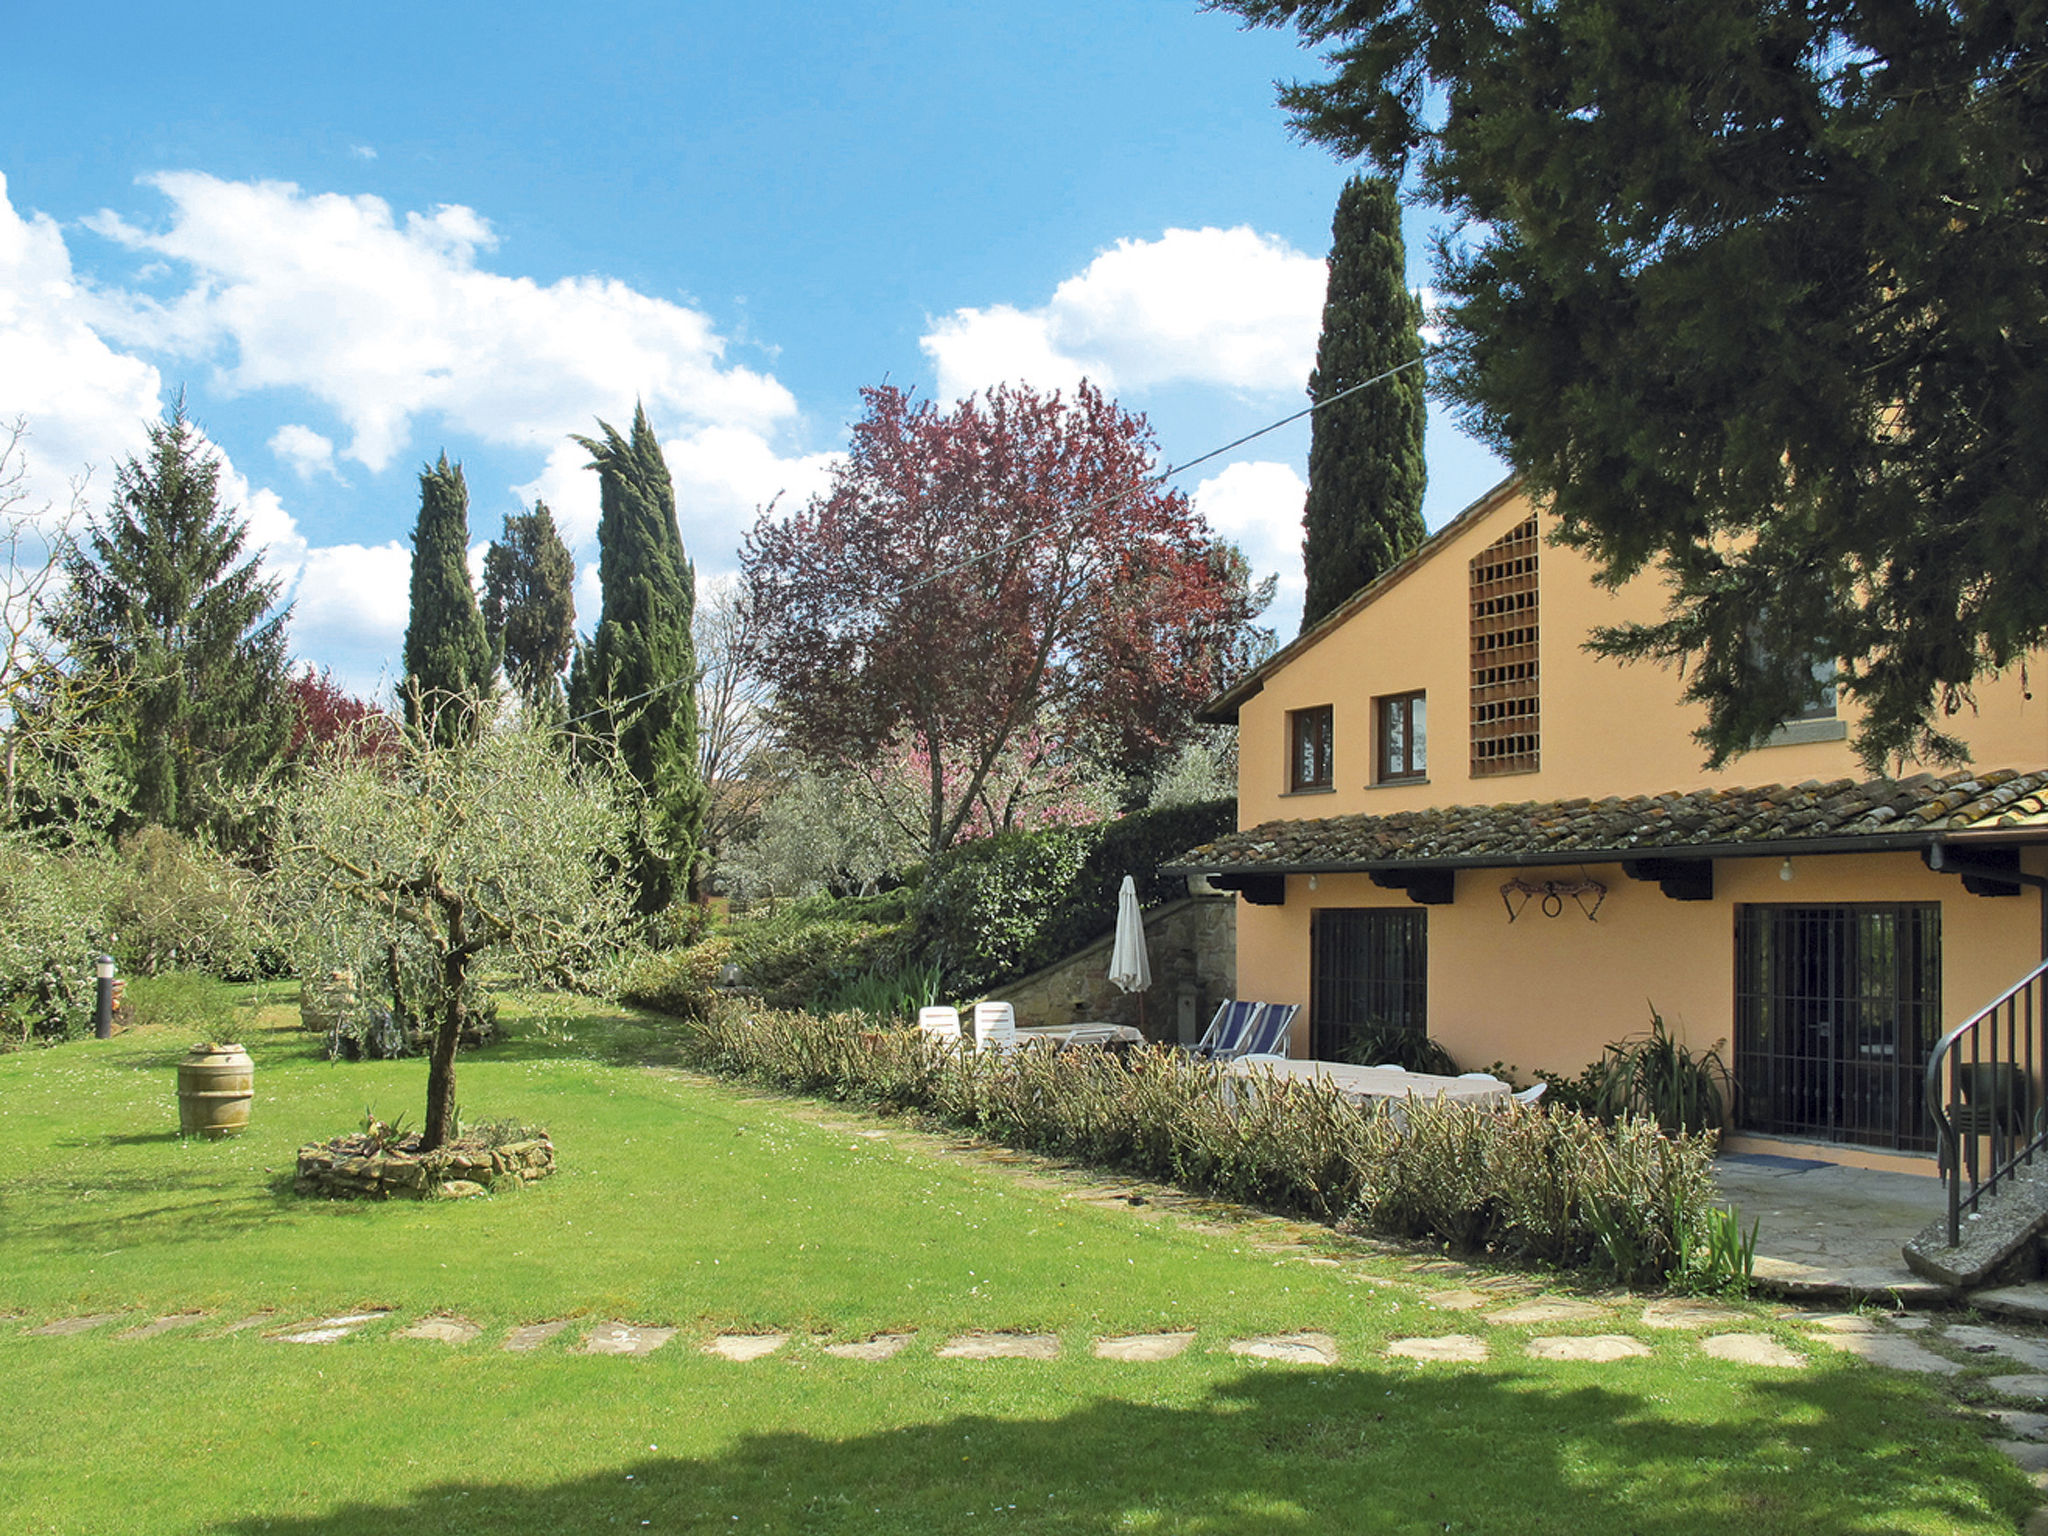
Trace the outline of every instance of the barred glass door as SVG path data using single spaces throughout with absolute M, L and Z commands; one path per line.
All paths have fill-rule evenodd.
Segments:
M 1746 905 L 1737 908 L 1735 1073 L 1740 1086 L 1736 1118 L 1745 1129 L 1908 1151 L 1931 1150 L 1933 1142 L 1924 1104 L 1923 1075 L 1929 1051 L 1940 1035 L 1940 904 Z
M 1417 908 L 1318 909 L 1311 913 L 1312 970 L 1310 1004 L 1311 1051 L 1316 1059 L 1339 1060 L 1354 1039 L 1389 1030 L 1421 1036 L 1426 1033 L 1427 912 Z

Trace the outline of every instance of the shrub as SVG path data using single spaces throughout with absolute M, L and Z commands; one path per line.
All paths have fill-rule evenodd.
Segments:
M 1663 1018 L 1652 1008 L 1650 1031 L 1608 1044 L 1601 1060 L 1590 1065 L 1575 1080 L 1539 1074 L 1561 1091 L 1560 1100 L 1604 1120 L 1615 1121 L 1630 1115 L 1648 1118 L 1669 1132 L 1719 1130 L 1725 1126 L 1727 1100 L 1733 1089 L 1732 1078 L 1716 1048 L 1696 1054 L 1670 1034 Z
M 781 914 L 772 919 L 750 919 L 731 927 L 732 959 L 739 965 L 745 985 L 756 990 L 771 1007 L 802 1008 L 814 1006 L 878 964 L 893 966 L 897 953 L 898 928 L 855 918 L 821 914 L 815 906 Z
M 614 990 L 623 1002 L 661 1011 L 685 1019 L 701 1018 L 709 1012 L 724 966 L 733 959 L 733 939 L 722 933 L 685 948 L 649 952 L 626 963 Z
M 92 1028 L 96 999 L 93 975 L 94 940 L 104 932 L 104 911 L 92 874 L 77 859 L 46 852 L 21 839 L 0 835 L 0 1042 L 19 1045 L 35 1038 L 58 1040 L 84 1033 Z
M 1444 1101 L 1407 1103 L 1398 1114 L 1357 1104 L 1316 1082 L 1245 1083 L 1185 1053 L 1157 1049 L 1124 1059 L 1103 1051 L 980 1053 L 938 1047 L 908 1029 L 876 1036 L 854 1015 L 817 1017 L 721 1004 L 685 1032 L 684 1051 L 699 1066 L 790 1090 L 919 1111 L 1011 1145 L 1125 1169 L 1235 1200 L 1560 1266 L 1591 1265 L 1632 1284 L 1657 1281 L 1681 1270 L 1710 1221 L 1712 1136 L 1662 1134 L 1649 1120 L 1627 1116 L 1611 1127 L 1578 1115 L 1525 1108 L 1476 1109 Z
M 121 839 L 113 866 L 108 921 L 115 937 L 111 946 L 125 972 L 145 976 L 168 970 L 204 971 L 222 977 L 246 981 L 259 973 L 259 952 L 265 949 L 267 936 L 257 913 L 253 880 L 229 860 L 200 843 L 163 827 L 147 826 Z
M 1448 1076 L 1456 1075 L 1459 1069 L 1448 1052 L 1438 1041 L 1412 1029 L 1382 1025 L 1367 1027 L 1354 1033 L 1336 1053 L 1340 1061 L 1367 1066 L 1397 1064 L 1410 1072 L 1422 1072 Z
M 128 979 L 123 989 L 121 1010 L 124 1021 L 132 1027 L 162 1026 L 213 1039 L 234 1039 L 237 1028 L 237 1003 L 233 991 L 217 977 L 194 971 L 167 971 Z

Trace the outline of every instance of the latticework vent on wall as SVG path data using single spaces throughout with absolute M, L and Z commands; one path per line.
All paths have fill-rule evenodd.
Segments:
M 1532 516 L 1470 560 L 1471 628 L 1471 773 L 1476 777 L 1537 770 L 1540 765 L 1540 686 L 1538 600 L 1538 523 Z

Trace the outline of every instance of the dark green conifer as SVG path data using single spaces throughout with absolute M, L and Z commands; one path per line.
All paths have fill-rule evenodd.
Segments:
M 621 755 L 648 801 L 648 833 L 636 853 L 634 873 L 641 911 L 655 913 L 667 906 L 679 887 L 694 890 L 706 800 L 698 764 L 693 641 L 694 572 L 681 541 L 670 477 L 658 442 L 642 408 L 637 406 L 630 441 L 600 420 L 600 437 L 573 439 L 593 454 L 591 466 L 600 475 L 599 573 L 603 613 L 590 643 L 579 649 L 571 668 L 569 695 L 572 715 L 594 734 L 616 737 Z
M 404 710 L 408 726 L 432 719 L 437 742 L 451 742 L 462 732 L 474 729 L 489 688 L 493 669 L 490 648 L 467 566 L 467 492 L 461 468 L 442 454 L 437 464 L 421 471 L 421 507 L 413 538 L 409 622 L 404 645 Z
M 1423 539 L 1425 384 L 1423 367 L 1414 365 L 1317 412 L 1313 417 L 1303 551 L 1306 579 L 1304 630 L 1411 552 Z M 1318 403 L 1421 356 L 1421 304 L 1407 286 L 1399 200 L 1391 181 L 1356 176 L 1342 190 L 1333 221 L 1328 286 L 1316 366 L 1308 389 Z
M 120 738 L 134 790 L 130 811 L 140 821 L 232 840 L 238 824 L 229 791 L 252 783 L 283 756 L 291 736 L 286 626 L 290 608 L 277 606 L 281 582 L 262 577 L 260 555 L 242 559 L 248 524 L 219 500 L 220 460 L 186 415 L 181 395 L 166 420 L 149 425 L 147 451 L 117 469 L 115 502 L 64 556 L 69 593 L 52 624 L 86 666 L 103 673 L 129 696 Z
M 489 546 L 484 563 L 483 621 L 493 657 L 503 668 L 508 681 L 530 708 L 555 711 L 563 701 L 561 677 L 574 643 L 574 561 L 545 503 L 537 500 L 532 512 L 507 514 L 502 538 Z

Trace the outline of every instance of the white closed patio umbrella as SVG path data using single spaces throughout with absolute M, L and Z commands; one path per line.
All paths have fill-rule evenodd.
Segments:
M 1133 877 L 1125 875 L 1120 891 L 1116 929 L 1107 979 L 1125 992 L 1139 994 L 1140 1031 L 1144 1028 L 1145 1014 L 1143 993 L 1151 984 L 1152 979 L 1141 911 Z

